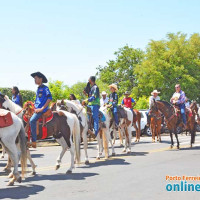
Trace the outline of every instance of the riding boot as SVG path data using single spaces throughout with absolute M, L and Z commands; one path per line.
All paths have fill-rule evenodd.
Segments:
M 31 144 L 32 148 L 36 148 L 37 146 L 36 142 L 32 142 Z

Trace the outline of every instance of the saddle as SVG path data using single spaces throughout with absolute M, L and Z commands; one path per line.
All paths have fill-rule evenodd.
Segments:
M 10 112 L 6 110 L 2 109 L 0 109 L 0 128 L 4 128 L 12 125 L 13 124 L 13 120 Z
M 42 138 L 40 139 L 45 139 L 47 136 L 47 128 L 46 124 L 52 120 L 53 116 L 53 114 L 51 110 L 49 109 L 44 113 L 42 115 L 37 122 L 37 135 L 40 135 L 41 130 L 40 127 L 42 127 L 42 134 L 41 132 Z M 23 117 L 23 119 L 26 123 L 25 130 L 27 134 L 28 132 L 28 139 L 30 140 L 31 131 L 30 126 L 29 119 L 30 121 L 31 116 L 30 116 L 25 113 Z
M 118 118 L 120 119 L 121 118 L 125 118 L 126 119 L 127 118 L 127 114 L 123 107 L 120 105 L 118 107 Z

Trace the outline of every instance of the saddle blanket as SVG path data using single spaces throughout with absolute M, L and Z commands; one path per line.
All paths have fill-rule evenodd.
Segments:
M 12 125 L 13 124 L 13 120 L 10 112 L 4 109 L 0 109 L 0 128 L 4 128 Z

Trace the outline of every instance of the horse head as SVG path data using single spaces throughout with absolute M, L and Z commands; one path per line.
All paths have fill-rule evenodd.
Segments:
M 64 100 L 57 100 L 56 104 L 53 105 L 56 107 L 56 110 L 61 110 L 68 111 L 68 108 Z
M 6 95 L 0 94 L 0 104 L 2 104 L 6 101 L 5 96 Z
M 34 113 L 34 103 L 30 101 L 27 101 L 24 105 L 23 110 L 24 108 L 24 114 L 30 116 L 31 117 Z

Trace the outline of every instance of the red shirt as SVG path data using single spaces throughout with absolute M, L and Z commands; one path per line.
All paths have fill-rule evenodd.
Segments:
M 126 106 L 128 108 L 132 108 L 132 103 L 136 102 L 135 101 L 133 98 L 129 97 L 128 98 L 124 98 L 122 102 L 122 104 Z

